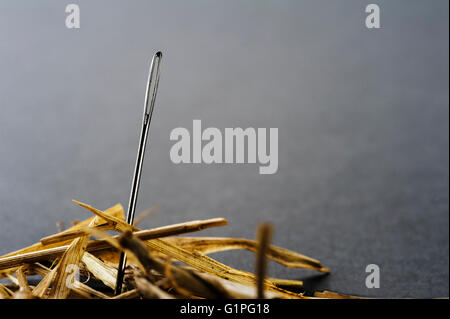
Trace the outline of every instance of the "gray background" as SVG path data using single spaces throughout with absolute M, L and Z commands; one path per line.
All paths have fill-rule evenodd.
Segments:
M 365 29 L 365 1 L 197 1 L 184 2 L 116 1 L 75 1 L 81 8 L 81 29 L 71 31 L 65 27 L 65 1 L 0 1 L 0 254 L 22 247 L 56 231 L 55 222 L 87 218 L 90 214 L 70 202 L 74 198 L 104 209 L 120 201 L 126 207 L 134 163 L 149 59 L 156 50 L 164 51 L 163 71 L 144 169 L 138 211 L 160 203 L 165 207 L 144 221 L 142 227 L 221 216 L 228 219 L 231 226 L 205 231 L 204 235 L 253 237 L 258 223 L 271 220 L 275 225 L 274 243 L 317 258 L 333 271 L 330 276 L 317 276 L 314 272 L 284 268 L 271 262 L 270 276 L 306 279 L 307 289 L 323 289 L 374 297 L 436 297 L 449 296 L 449 197 L 448 1 L 376 1 L 381 7 L 381 30 Z M 169 160 L 170 132 L 174 127 L 192 128 L 192 119 L 201 119 L 204 127 L 279 127 L 279 172 L 274 175 L 258 175 L 258 165 L 175 165 Z M 214 256 L 236 267 L 252 270 L 254 260 L 250 252 L 225 252 Z M 381 289 L 367 289 L 364 284 L 366 264 L 377 263 L 381 269 Z

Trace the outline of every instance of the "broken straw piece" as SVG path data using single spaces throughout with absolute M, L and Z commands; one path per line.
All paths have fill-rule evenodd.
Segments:
M 257 242 L 252 240 L 239 238 L 202 237 L 175 237 L 164 239 L 166 241 L 190 251 L 194 251 L 206 254 L 230 250 L 243 249 L 253 252 L 257 252 Z M 323 272 L 330 272 L 326 267 L 325 269 L 319 261 L 287 249 L 271 245 L 268 245 L 267 257 L 289 268 L 299 268 L 310 269 Z

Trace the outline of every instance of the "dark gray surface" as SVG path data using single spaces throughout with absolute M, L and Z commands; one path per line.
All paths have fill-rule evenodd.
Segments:
M 120 201 L 126 207 L 133 169 L 149 58 L 159 48 L 165 53 L 161 83 L 144 167 L 138 211 L 160 203 L 165 207 L 144 222 L 143 227 L 218 216 L 229 218 L 230 227 L 205 231 L 205 235 L 253 237 L 257 223 L 273 220 L 275 244 L 318 258 L 333 271 L 331 275 L 306 281 L 308 287 L 376 297 L 436 297 L 449 296 L 449 198 L 448 1 L 376 1 L 381 7 L 381 30 L 367 30 L 364 25 L 366 1 L 223 1 L 219 2 L 77 1 L 81 10 L 81 30 L 65 29 L 65 3 L 58 1 L 21 2 L 0 0 L 0 254 L 25 246 L 55 231 L 55 222 L 86 218 L 89 214 L 70 202 L 74 198 L 104 209 Z M 169 160 L 169 131 L 178 126 L 190 128 L 194 119 L 201 119 L 205 127 L 279 127 L 279 172 L 275 175 L 258 175 L 257 165 L 174 165 Z M 250 253 L 228 252 L 216 256 L 234 266 L 252 270 L 254 261 Z M 381 289 L 365 288 L 365 265 L 372 263 L 381 266 Z M 271 276 L 308 279 L 316 273 L 270 265 Z

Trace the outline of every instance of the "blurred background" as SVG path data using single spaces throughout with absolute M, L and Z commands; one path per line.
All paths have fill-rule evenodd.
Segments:
M 224 217 L 231 225 L 206 231 L 198 235 L 254 238 L 257 225 L 264 221 L 274 222 L 274 244 L 317 258 L 333 272 L 327 276 L 270 263 L 270 276 L 305 280 L 306 290 L 327 290 L 372 297 L 443 297 L 449 294 L 449 15 L 448 1 L 375 1 L 381 8 L 381 29 L 367 29 L 365 8 L 369 1 L 106 1 L 1 1 L 0 13 L 0 255 L 32 243 L 56 231 L 56 222 L 88 218 L 91 214 L 71 202 L 74 198 L 103 210 L 117 203 L 127 206 L 138 141 L 148 66 L 154 51 L 164 51 L 162 74 L 142 176 L 137 213 L 160 203 L 164 207 L 147 218 L 141 226 L 146 228 L 195 219 Z M 178 127 L 192 128 L 192 119 L 201 119 L 203 127 L 279 127 L 279 169 L 276 175 L 259 175 L 257 164 L 224 165 L 188 164 L 175 165 L 169 159 L 171 129 Z M 226 252 L 212 256 L 237 268 L 253 271 L 254 257 L 248 252 Z M 381 288 L 368 290 L 365 285 L 367 264 L 377 264 L 381 271 Z M 67 29 L 65 8 L 68 3 L 79 4 L 81 29 Z

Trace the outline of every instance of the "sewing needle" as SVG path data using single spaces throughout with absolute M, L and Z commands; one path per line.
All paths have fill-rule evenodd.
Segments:
M 153 111 L 159 83 L 160 71 L 162 57 L 162 53 L 159 51 L 153 56 L 150 68 L 148 78 L 145 98 L 141 132 L 137 155 L 131 189 L 126 219 L 126 222 L 131 225 L 133 224 L 136 205 L 144 156 L 149 128 Z M 116 282 L 115 295 L 119 295 L 121 293 L 125 267 L 126 265 L 126 257 L 124 252 L 121 252 L 118 266 L 118 270 Z

